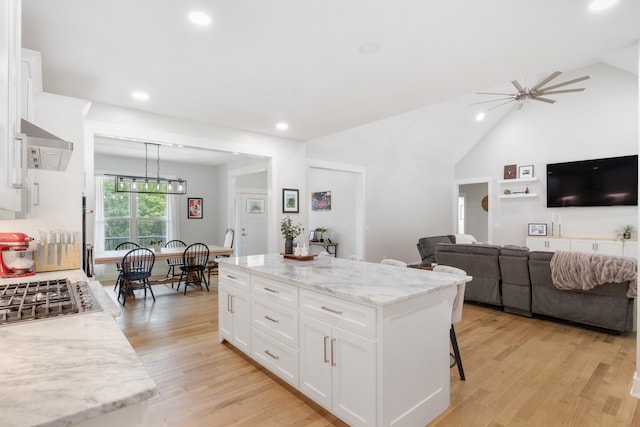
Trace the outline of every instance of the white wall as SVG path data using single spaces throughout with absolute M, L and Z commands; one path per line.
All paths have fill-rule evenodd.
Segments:
M 339 162 L 363 166 L 365 171 L 365 191 L 366 237 L 365 256 L 367 261 L 378 262 L 384 258 L 394 258 L 409 262 L 420 262 L 416 246 L 419 237 L 452 233 L 453 227 L 453 201 L 452 186 L 454 171 L 453 165 L 434 155 L 429 146 L 436 146 L 440 141 L 429 137 L 420 126 L 406 127 L 404 121 L 393 118 L 372 123 L 306 142 L 307 158 L 335 162 Z M 331 191 L 342 191 L 339 182 Z
M 546 208 L 546 164 L 550 163 L 638 154 L 638 81 L 635 75 L 601 63 L 582 69 L 562 74 L 558 81 L 564 81 L 587 74 L 592 78 L 580 83 L 586 90 L 581 93 L 560 94 L 553 96 L 557 101 L 554 105 L 532 101 L 526 102 L 520 110 L 512 110 L 459 161 L 455 169 L 456 179 L 469 179 L 480 176 L 493 176 L 495 193 L 490 195 L 489 206 L 493 209 L 492 240 L 495 244 L 525 244 L 528 222 L 550 223 L 552 213 L 562 216 L 562 234 L 566 236 L 581 236 L 615 238 L 615 230 L 626 224 L 637 225 L 638 207 Z M 503 178 L 503 166 L 508 164 L 534 165 L 534 176 L 539 177 L 539 182 L 529 185 L 530 191 L 538 193 L 539 197 L 527 199 L 497 199 L 506 188 L 522 190 L 507 184 L 499 185 L 494 182 Z
M 359 189 L 359 175 L 350 172 L 313 168 L 309 168 L 307 175 L 307 194 L 300 194 L 300 208 L 309 210 L 309 227 L 306 234 L 300 241 L 306 242 L 310 231 L 318 227 L 322 227 L 328 229 L 328 237 L 334 242 L 338 242 L 338 257 L 347 257 L 354 254 L 362 256 L 357 250 L 356 243 L 356 234 L 357 220 L 354 214 L 358 211 L 356 194 Z M 331 191 L 332 203 L 331 211 L 311 211 L 311 192 Z M 316 253 L 324 249 L 318 247 L 311 248 L 311 252 Z

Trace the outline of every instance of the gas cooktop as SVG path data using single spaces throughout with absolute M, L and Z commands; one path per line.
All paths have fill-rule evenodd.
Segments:
M 0 325 L 12 324 L 29 320 L 53 318 L 59 316 L 88 313 L 102 310 L 86 282 L 71 283 L 68 279 L 55 279 L 5 284 L 0 285 Z

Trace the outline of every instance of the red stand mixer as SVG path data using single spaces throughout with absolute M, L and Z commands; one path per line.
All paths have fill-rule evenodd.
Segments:
M 34 239 L 22 233 L 0 233 L 0 278 L 6 278 L 30 276 L 35 274 L 35 250 L 29 248 L 29 242 Z

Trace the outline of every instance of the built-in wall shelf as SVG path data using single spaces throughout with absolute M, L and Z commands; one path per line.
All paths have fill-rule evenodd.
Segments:
M 539 195 L 536 193 L 521 193 L 517 194 L 508 194 L 498 195 L 498 198 L 502 199 L 515 198 L 529 198 L 536 197 Z
M 500 184 L 506 184 L 511 183 L 516 184 L 521 183 L 534 182 L 538 181 L 538 177 L 533 177 L 531 178 L 526 178 L 508 179 L 498 180 L 499 185 Z

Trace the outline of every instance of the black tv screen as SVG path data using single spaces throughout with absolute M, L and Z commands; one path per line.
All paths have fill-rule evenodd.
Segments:
M 547 207 L 596 206 L 638 205 L 638 155 L 551 164 L 547 164 Z

